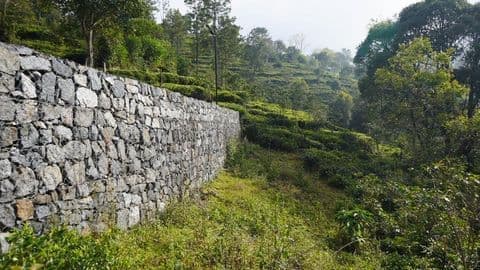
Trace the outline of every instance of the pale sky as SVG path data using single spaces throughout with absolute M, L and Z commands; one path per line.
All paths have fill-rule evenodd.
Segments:
M 247 35 L 250 30 L 255 27 L 266 27 L 274 39 L 282 39 L 288 44 L 290 37 L 298 33 L 303 33 L 306 37 L 307 51 L 310 52 L 316 49 L 327 47 L 335 50 L 348 49 L 355 53 L 357 47 L 367 35 L 369 25 L 373 20 L 394 18 L 406 6 L 419 1 L 415 0 L 293 0 L 232 0 L 232 13 L 237 19 L 237 24 L 241 26 L 243 35 Z M 182 0 L 170 0 L 170 8 L 180 8 L 183 14 L 187 11 Z M 472 3 L 480 0 L 468 0 Z

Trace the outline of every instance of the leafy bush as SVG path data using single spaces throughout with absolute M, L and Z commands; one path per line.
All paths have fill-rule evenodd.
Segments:
M 266 125 L 253 123 L 249 125 L 245 128 L 245 135 L 249 140 L 269 149 L 279 150 L 286 151 L 296 151 L 302 148 L 305 148 L 309 146 L 309 143 L 302 135 L 283 128 L 273 128 Z
M 160 74 L 160 79 L 162 83 L 168 83 L 184 85 L 194 85 L 199 86 L 205 88 L 210 88 L 210 86 L 206 81 L 197 79 L 193 77 L 183 76 L 182 76 L 172 73 L 171 73 L 164 72 Z
M 383 180 L 372 175 L 362 178 L 358 185 L 359 191 L 355 194 L 366 209 L 375 215 L 375 228 L 377 238 L 381 241 L 381 248 L 387 253 L 397 254 L 409 260 L 400 262 L 405 265 L 413 265 L 413 269 L 477 269 L 480 264 L 479 248 L 480 244 L 480 219 L 478 215 L 480 202 L 480 176 L 467 172 L 464 166 L 454 161 L 446 160 L 416 172 L 412 171 L 412 176 L 404 180 Z M 388 256 L 383 265 L 393 265 L 400 260 L 398 256 Z
M 200 86 L 190 85 L 181 85 L 169 83 L 166 83 L 162 85 L 162 86 L 172 91 L 181 93 L 181 94 L 198 99 L 203 100 L 210 101 L 212 100 L 212 96 L 210 92 L 206 89 Z
M 220 91 L 219 93 L 218 91 L 218 96 L 216 97 L 216 101 L 219 102 L 226 102 L 230 103 L 243 104 L 244 102 L 244 100 L 239 96 L 233 92 L 225 91 Z
M 366 243 L 369 230 L 373 222 L 373 215 L 369 212 L 362 209 L 357 208 L 350 210 L 342 210 L 337 213 L 336 217 L 336 221 L 340 223 L 341 227 L 341 232 L 342 236 L 346 236 L 347 240 L 340 249 L 350 248 L 354 248 L 355 251 L 359 251 L 362 245 Z
M 218 105 L 232 110 L 237 111 L 239 112 L 241 117 L 244 117 L 248 113 L 244 106 L 238 104 L 222 102 L 219 102 Z
M 266 113 L 267 121 L 268 124 L 274 126 L 281 126 L 285 127 L 290 128 L 294 127 L 298 125 L 298 122 L 290 119 L 284 115 L 279 114 L 275 113 Z
M 337 172 L 338 165 L 341 161 L 341 158 L 337 155 L 335 153 L 317 149 L 312 148 L 305 151 L 304 156 L 304 161 L 307 167 L 314 170 L 317 170 L 321 176 L 328 177 L 334 176 Z
M 87 236 L 81 236 L 77 231 L 69 230 L 65 228 L 55 228 L 43 235 L 39 236 L 35 234 L 33 228 L 26 224 L 22 229 L 14 231 L 12 235 L 9 239 L 10 245 L 10 249 L 8 253 L 0 255 L 0 268 L 3 269 L 35 269 L 109 269 L 117 267 L 122 268 L 123 261 L 116 257 L 116 251 L 113 239 L 113 233 L 104 233 L 101 237 Z

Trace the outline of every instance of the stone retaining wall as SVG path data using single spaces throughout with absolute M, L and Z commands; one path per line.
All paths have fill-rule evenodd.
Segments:
M 132 80 L 111 75 L 70 62 L 42 55 L 28 48 L 0 43 L 0 231 L 8 231 L 28 221 L 39 232 L 52 224 L 64 224 L 80 230 L 101 230 L 112 223 L 125 229 L 153 216 L 163 209 L 168 201 L 213 179 L 223 165 L 229 140 L 237 138 L 240 132 L 239 116 L 236 112 Z

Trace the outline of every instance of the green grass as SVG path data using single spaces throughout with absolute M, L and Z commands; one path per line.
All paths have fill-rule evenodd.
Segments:
M 303 169 L 303 162 L 300 155 L 267 150 L 253 144 L 243 144 L 229 149 L 231 154 L 227 163 L 229 170 L 220 173 L 218 178 L 202 188 L 198 196 L 171 204 L 157 219 L 124 232 L 116 230 L 98 235 L 81 236 L 77 233 L 60 229 L 44 236 L 35 236 L 29 227 L 14 234 L 11 253 L 0 256 L 0 268 L 9 270 L 13 266 L 34 266 L 38 269 L 53 269 L 60 264 L 70 269 L 89 269 L 93 266 L 113 269 L 378 269 L 381 256 L 375 249 L 364 249 L 360 254 L 338 251 L 344 243 L 338 241 L 341 231 L 334 218 L 338 210 L 353 203 L 342 191 L 330 186 L 323 180 Z M 65 260 L 66 256 L 76 260 Z
M 235 170 L 221 173 L 217 180 L 203 188 L 201 199 L 174 204 L 156 222 L 136 228 L 121 235 L 118 243 L 120 247 L 119 256 L 127 258 L 129 267 L 136 269 L 375 269 L 379 267 L 377 259 L 366 254 L 355 256 L 349 253 L 335 253 L 334 237 L 338 232 L 338 226 L 333 219 L 339 202 L 347 199 L 343 193 L 299 170 L 302 166 L 302 162 L 297 155 L 255 149 L 255 154 L 243 160 L 251 164 L 241 170 L 247 169 L 251 174 L 254 170 L 250 166 L 270 160 L 270 167 L 277 171 L 276 176 L 240 178 Z

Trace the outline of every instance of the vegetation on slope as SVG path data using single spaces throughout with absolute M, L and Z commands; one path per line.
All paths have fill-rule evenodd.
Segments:
M 86 29 L 80 28 L 81 16 L 98 9 L 72 10 L 79 3 L 109 4 L 107 0 L 92 1 L 62 0 L 0 0 L 4 12 L 0 16 L 0 40 L 29 45 L 44 52 L 109 69 L 113 72 L 209 101 L 241 112 L 245 138 L 264 149 L 246 144 L 230 166 L 232 172 L 221 176 L 218 182 L 206 188 L 203 200 L 175 205 L 156 223 L 137 228 L 135 233 L 116 233 L 113 248 L 95 238 L 69 237 L 81 243 L 71 249 L 73 253 L 51 252 L 68 232 L 37 238 L 27 230 L 18 234 L 18 248 L 2 258 L 2 262 L 47 261 L 50 256 L 75 256 L 75 249 L 85 249 L 87 254 L 97 254 L 105 265 L 117 262 L 105 258 L 117 252 L 132 252 L 131 260 L 123 261 L 124 265 L 150 267 L 157 262 L 155 248 L 172 256 L 167 262 L 173 267 L 319 268 L 456 269 L 478 269 L 480 265 L 479 153 L 480 51 L 480 4 L 471 4 L 464 0 L 426 0 L 413 4 L 400 12 L 398 19 L 374 24 L 355 56 L 355 71 L 348 51 L 336 52 L 324 49 L 309 56 L 304 55 L 299 44 L 287 47 L 283 41 L 273 41 L 266 28 L 256 27 L 245 37 L 240 36 L 239 29 L 230 13 L 230 0 L 207 1 L 185 0 L 190 10 L 186 16 L 175 10 L 168 11 L 161 25 L 154 22 L 151 1 L 118 1 L 118 3 L 133 3 L 100 15 L 109 17 L 94 27 L 93 44 L 85 40 Z M 205 25 L 214 26 L 215 18 L 220 50 L 220 93 L 215 97 L 213 89 L 214 71 L 211 32 Z M 258 216 L 245 210 L 259 207 Z M 334 201 L 347 201 L 334 208 Z M 350 131 L 349 127 L 369 134 Z M 361 78 L 357 90 L 356 78 Z M 320 258 L 325 264 L 315 264 Z
M 342 229 L 335 221 L 335 212 L 343 205 L 350 204 L 350 200 L 340 191 L 329 186 L 314 175 L 302 170 L 302 161 L 299 155 L 265 150 L 258 146 L 247 144 L 238 146 L 229 161 L 230 170 L 220 174 L 217 180 L 203 188 L 198 197 L 171 204 L 155 221 L 139 226 L 127 232 L 112 231 L 96 236 L 79 236 L 76 232 L 58 229 L 44 236 L 35 236 L 29 226 L 15 233 L 12 239 L 12 251 L 0 257 L 0 267 L 7 268 L 15 265 L 27 268 L 35 264 L 38 269 L 100 269 L 109 267 L 113 269 L 319 269 L 376 269 L 380 260 L 377 256 L 366 251 L 356 255 L 336 251 L 344 244 L 338 240 L 344 237 Z

